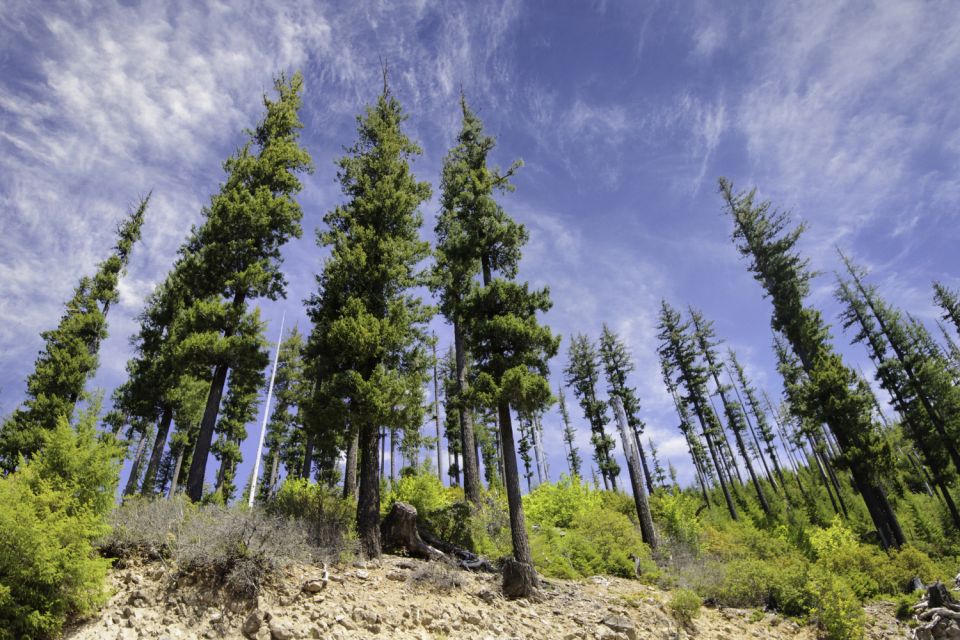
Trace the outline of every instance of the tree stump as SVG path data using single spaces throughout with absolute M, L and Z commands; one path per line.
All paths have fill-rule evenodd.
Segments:
M 927 587 L 927 608 L 931 609 L 939 607 L 947 607 L 953 603 L 953 599 L 943 583 L 938 581 Z
M 404 551 L 412 556 L 428 560 L 437 560 L 446 558 L 445 554 L 424 542 L 418 531 L 417 524 L 417 509 L 408 503 L 396 502 L 387 516 L 381 524 L 381 537 L 384 548 L 390 551 Z
M 502 583 L 503 595 L 508 598 L 525 598 L 533 596 L 537 591 L 540 585 L 538 576 L 532 565 L 510 558 L 505 561 L 502 568 Z

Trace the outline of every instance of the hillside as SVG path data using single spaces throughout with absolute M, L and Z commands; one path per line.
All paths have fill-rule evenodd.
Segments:
M 548 638 L 552 639 L 597 638 L 695 638 L 703 640 L 735 640 L 740 638 L 810 640 L 816 637 L 815 629 L 771 613 L 733 608 L 703 608 L 688 626 L 679 624 L 669 611 L 670 592 L 629 580 L 597 576 L 583 581 L 548 580 L 539 601 L 505 600 L 499 596 L 499 575 L 477 574 L 409 558 L 385 556 L 381 563 L 358 563 L 330 568 L 328 586 L 316 593 L 309 593 L 303 586 L 322 577 L 322 567 L 301 564 L 287 569 L 254 601 L 233 600 L 219 590 L 176 576 L 161 563 L 134 564 L 111 572 L 110 581 L 114 594 L 99 616 L 66 632 L 68 640 L 110 640 L 212 638 L 290 640 L 300 638 Z M 910 638 L 909 630 L 895 621 L 892 603 L 869 604 L 867 639 Z

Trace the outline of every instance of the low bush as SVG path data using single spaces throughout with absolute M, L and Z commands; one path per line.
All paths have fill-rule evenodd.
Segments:
M 394 502 L 402 502 L 410 504 L 416 508 L 418 513 L 426 516 L 430 513 L 444 509 L 459 499 L 462 500 L 461 492 L 455 488 L 445 488 L 435 474 L 427 469 L 423 469 L 404 474 L 381 499 L 381 515 L 387 515 Z
M 408 579 L 408 584 L 427 587 L 433 591 L 440 593 L 448 593 L 460 588 L 465 584 L 461 571 L 456 567 L 446 562 L 441 561 L 427 562 L 412 573 Z
M 98 542 L 102 554 L 110 557 L 119 558 L 142 557 L 150 559 L 169 558 L 172 553 L 172 547 L 176 540 L 179 528 L 189 513 L 196 508 L 182 493 L 168 500 L 144 497 L 128 497 L 123 504 L 113 509 L 109 515 L 110 532 Z
M 550 526 L 541 526 L 531 530 L 531 546 L 537 568 L 550 577 L 575 578 L 603 574 L 629 578 L 635 577 L 635 566 L 631 554 L 641 558 L 642 571 L 653 577 L 656 567 L 650 559 L 650 551 L 634 525 L 624 514 L 598 507 L 577 514 L 566 529 Z
M 676 544 L 685 546 L 694 551 L 699 551 L 702 532 L 702 526 L 697 512 L 700 506 L 700 500 L 690 495 L 681 492 L 671 493 L 661 492 L 651 497 L 650 502 L 651 512 L 655 522 L 659 525 L 661 533 Z
M 268 513 L 289 519 L 300 521 L 305 528 L 316 554 L 327 560 L 345 559 L 355 553 L 357 545 L 355 531 L 356 504 L 353 499 L 343 498 L 339 490 L 330 488 L 318 483 L 311 483 L 303 479 L 288 479 L 282 484 L 275 498 L 266 505 Z
M 842 577 L 816 566 L 812 573 L 811 581 L 808 588 L 815 598 L 815 604 L 810 614 L 823 631 L 827 640 L 862 640 L 864 633 L 865 613 L 861 603 L 854 590 Z
M 691 624 L 694 618 L 699 616 L 701 604 L 701 597 L 695 592 L 688 589 L 677 589 L 672 594 L 667 606 L 672 616 L 680 623 L 687 626 Z
M 523 499 L 525 515 L 529 521 L 543 527 L 556 527 L 565 528 L 570 527 L 577 516 L 587 511 L 592 511 L 602 507 L 601 492 L 595 490 L 576 476 L 571 477 L 563 475 L 557 483 L 543 483 L 537 487 Z
M 58 635 L 69 616 L 90 614 L 106 601 L 105 580 L 111 561 L 97 556 L 93 542 L 107 533 L 106 516 L 112 503 L 118 480 L 120 452 L 113 444 L 97 441 L 94 425 L 95 408 L 82 417 L 74 430 L 64 419 L 44 435 L 44 443 L 39 453 L 8 476 L 0 478 L 0 639 L 48 637 Z
M 695 582 L 697 589 L 709 602 L 721 606 L 744 608 L 753 607 L 777 610 L 787 615 L 803 615 L 809 610 L 812 600 L 807 588 L 809 565 L 804 559 L 787 556 L 778 561 L 753 558 L 742 558 L 726 562 L 710 561 L 705 571 L 700 572 Z
M 213 577 L 236 596 L 250 598 L 258 593 L 265 577 L 271 573 L 292 563 L 311 561 L 315 548 L 310 544 L 307 528 L 299 521 L 268 514 L 260 510 L 207 506 L 199 509 L 182 523 L 173 548 L 175 560 L 180 571 Z

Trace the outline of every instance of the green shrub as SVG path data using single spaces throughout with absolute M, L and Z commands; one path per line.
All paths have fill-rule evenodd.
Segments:
M 701 597 L 695 592 L 688 589 L 677 589 L 672 593 L 667 605 L 672 616 L 679 622 L 684 625 L 690 625 L 693 619 L 699 616 L 701 604 Z
M 73 429 L 63 418 L 54 429 L 44 433 L 44 443 L 39 453 L 15 472 L 0 480 L 0 623 L 0 639 L 56 636 L 69 616 L 90 614 L 106 601 L 105 578 L 111 562 L 96 555 L 93 542 L 107 533 L 106 515 L 112 503 L 118 480 L 120 452 L 114 445 L 97 441 L 94 423 L 96 411 L 92 410 Z
M 564 578 L 574 578 L 603 574 L 631 578 L 635 576 L 632 554 L 642 558 L 643 570 L 649 573 L 657 570 L 650 559 L 650 552 L 633 523 L 621 513 L 598 507 L 575 515 L 568 529 L 556 527 L 541 527 L 532 531 L 531 544 L 536 566 L 546 575 Z
M 390 490 L 382 493 L 381 506 L 381 515 L 387 515 L 394 502 L 402 502 L 410 504 L 416 508 L 418 513 L 425 515 L 445 508 L 456 501 L 456 489 L 445 489 L 437 476 L 425 469 L 404 475 Z
M 810 612 L 829 640 L 860 640 L 864 637 L 865 613 L 860 601 L 851 586 L 841 577 L 817 566 L 811 573 L 811 580 L 808 588 L 815 598 L 815 606 Z
M 576 476 L 570 477 L 563 475 L 557 483 L 543 483 L 523 498 L 525 515 L 528 521 L 543 527 L 570 527 L 576 517 L 586 511 L 592 511 L 602 506 L 601 492 L 593 489 Z
M 754 558 L 733 560 L 728 562 L 713 562 L 699 576 L 699 590 L 708 601 L 721 606 L 745 608 L 755 607 L 775 609 L 787 615 L 801 615 L 807 612 L 811 604 L 810 594 L 807 589 L 808 575 L 808 563 L 801 558 L 787 556 L 777 561 Z
M 339 490 L 317 483 L 312 483 L 304 479 L 287 479 L 281 486 L 275 498 L 266 505 L 268 513 L 288 519 L 301 521 L 305 527 L 311 543 L 319 554 L 329 559 L 338 559 L 345 554 L 353 553 L 356 542 L 354 527 L 356 512 L 356 502 L 351 498 L 343 498 Z
M 682 492 L 674 493 L 659 493 L 650 499 L 651 512 L 656 523 L 664 534 L 676 542 L 689 547 L 694 550 L 699 550 L 702 527 L 697 511 L 700 505 L 700 500 Z

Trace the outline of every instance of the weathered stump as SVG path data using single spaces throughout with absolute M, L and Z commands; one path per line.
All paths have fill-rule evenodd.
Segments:
M 505 561 L 502 568 L 502 583 L 503 595 L 508 598 L 525 598 L 533 596 L 537 591 L 540 585 L 538 576 L 532 565 L 510 558 Z
M 412 556 L 430 560 L 444 559 L 446 555 L 423 541 L 417 527 L 417 512 L 415 507 L 406 503 L 396 502 L 387 516 L 381 523 L 381 536 L 383 547 L 390 551 L 404 551 Z
M 927 586 L 927 608 L 930 609 L 941 607 L 947 607 L 953 603 L 953 599 L 943 583 L 939 581 Z

